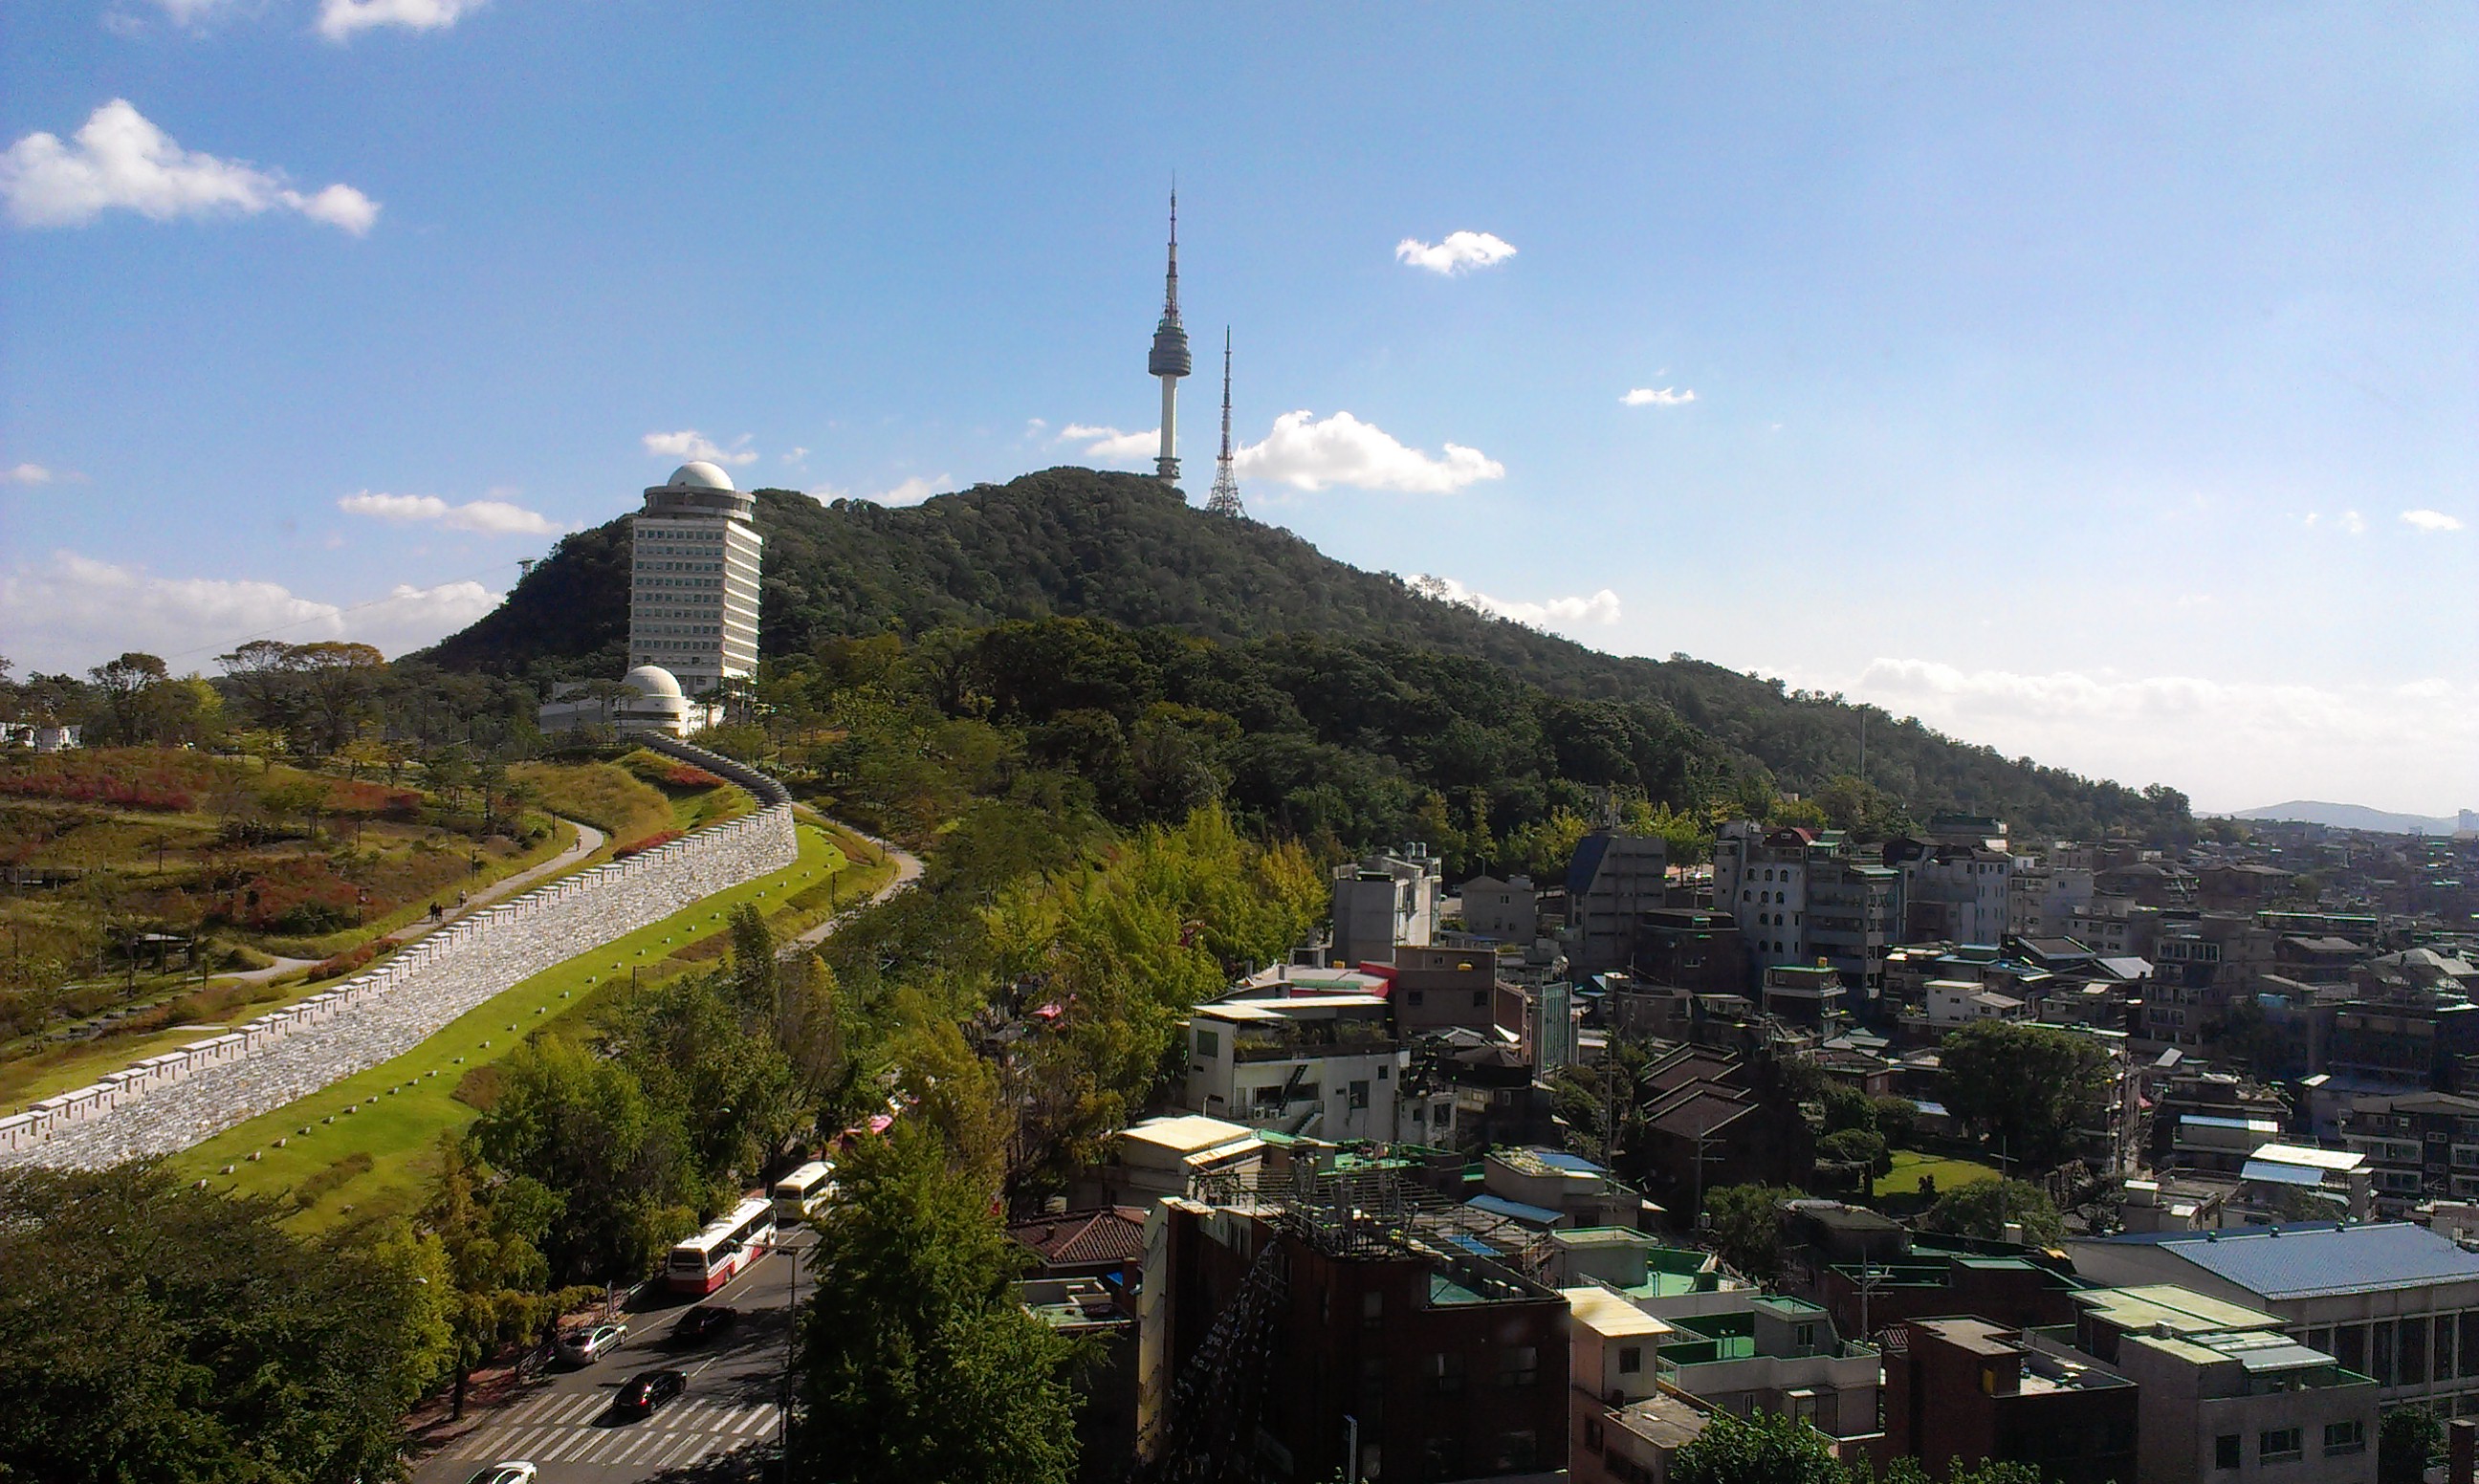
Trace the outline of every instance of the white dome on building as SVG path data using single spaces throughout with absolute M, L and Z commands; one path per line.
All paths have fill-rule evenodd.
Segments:
M 655 665 L 643 665 L 627 671 L 622 681 L 644 698 L 678 700 L 684 696 L 677 679 L 667 670 Z
M 728 473 L 718 466 L 710 462 L 700 460 L 685 464 L 675 471 L 669 481 L 670 486 L 680 488 L 701 488 L 733 491 L 735 487 Z

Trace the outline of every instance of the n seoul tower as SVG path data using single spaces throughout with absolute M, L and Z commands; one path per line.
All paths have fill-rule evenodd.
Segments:
M 1148 361 L 1148 373 L 1161 379 L 1162 404 L 1157 476 L 1166 484 L 1177 484 L 1180 464 L 1176 455 L 1176 384 L 1191 371 L 1189 345 L 1179 317 L 1176 224 L 1176 188 L 1170 197 L 1170 230 L 1163 313 L 1156 330 Z

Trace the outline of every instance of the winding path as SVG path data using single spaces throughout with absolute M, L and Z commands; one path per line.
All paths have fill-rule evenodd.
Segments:
M 876 847 L 884 858 L 892 860 L 897 868 L 895 877 L 866 900 L 853 904 L 786 942 L 779 952 L 779 957 L 793 957 L 823 942 L 857 912 L 883 903 L 915 884 L 923 875 L 923 863 L 918 857 L 884 840 L 849 826 L 840 826 Z

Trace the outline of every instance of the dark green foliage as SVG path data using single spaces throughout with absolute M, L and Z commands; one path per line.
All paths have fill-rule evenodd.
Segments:
M 544 1251 L 556 1281 L 634 1281 L 672 1241 L 695 1227 L 696 1208 L 703 1194 L 684 1108 L 657 1106 L 628 1068 L 555 1036 L 533 1038 L 502 1062 L 498 1100 L 472 1127 L 475 1145 L 490 1164 L 538 1181 L 562 1201 L 565 1215 L 545 1237 Z
M 1693 766 L 1706 742 L 1768 814 L 1775 786 L 1819 795 L 1855 767 L 1860 708 L 1697 661 L 1621 658 L 1418 593 L 1391 575 L 1357 572 L 1274 526 L 1205 517 L 1147 477 L 1060 468 L 900 509 L 760 490 L 757 522 L 769 544 L 760 632 L 770 656 L 805 653 L 825 638 L 1077 615 L 1140 629 L 1163 625 L 1224 644 L 1286 634 L 1427 652 L 1441 663 L 1479 661 L 1540 686 L 1577 709 L 1552 714 L 1556 773 L 1582 781 L 1641 762 L 1626 724 L 1599 707 L 1641 707 L 1684 723 L 1660 755 Z M 1868 789 L 1829 794 L 1835 808 L 1865 824 L 1952 808 L 2001 815 L 2029 830 L 2088 834 L 2118 827 L 2165 840 L 2192 832 L 2184 796 L 2158 786 L 2141 792 L 2013 759 L 1868 707 Z M 628 578 L 624 523 L 572 535 L 488 617 L 426 653 L 442 668 L 517 675 L 618 673 Z M 1499 738 L 1446 728 L 1419 762 L 1440 777 L 1487 775 L 1500 748 L 1529 746 L 1521 729 Z M 1263 782 L 1292 803 L 1291 825 L 1308 836 L 1334 814 L 1294 760 Z M 1313 717 L 1386 666 L 1348 666 L 1298 708 Z M 1080 702 L 1035 697 L 1046 710 L 1119 710 L 1129 699 L 1102 686 Z M 1655 771 L 1642 784 L 1653 799 L 1691 796 L 1707 781 Z M 1250 726 L 1241 689 L 1231 704 L 1202 704 Z
M 2031 1168 L 2050 1168 L 2070 1152 L 2077 1128 L 2097 1126 L 2107 1112 L 2113 1086 L 2111 1060 L 2095 1038 L 2052 1027 L 2025 1023 L 1982 1021 L 1948 1035 L 1941 1049 L 1945 1104 L 1955 1117 L 1985 1135 L 1999 1153 Z
M 2065 1230 L 2060 1214 L 2041 1188 L 2015 1179 L 1964 1185 L 1941 1195 L 1921 1219 L 1928 1229 L 1989 1241 L 2003 1241 L 2008 1222 L 2021 1224 L 2024 1241 L 2034 1246 L 2053 1246 L 2064 1240 Z
M 861 1140 L 838 1170 L 843 1194 L 822 1221 L 812 1265 L 832 1279 L 821 1282 L 802 1318 L 799 1379 L 808 1406 L 793 1441 L 791 1477 L 846 1484 L 1061 1484 L 1075 1472 L 1074 1399 L 1065 1377 L 1075 1347 L 1014 1302 L 1010 1286 L 1026 1259 L 991 1212 L 993 1190 L 949 1166 L 945 1145 L 907 1119 L 887 1138 Z
M 447 1332 L 404 1247 L 310 1244 L 282 1231 L 275 1203 L 208 1194 L 179 1186 L 162 1169 L 129 1164 L 101 1173 L 19 1169 L 0 1173 L 0 1476 L 55 1483 L 243 1479 L 279 1484 L 396 1478 L 404 1411 L 446 1361 Z
M 1809 1424 L 1762 1409 L 1743 1418 L 1719 1410 L 1709 1414 L 1703 1433 L 1679 1450 L 1669 1465 L 1669 1484 L 1850 1484 L 1850 1475 L 1833 1454 L 1830 1441 Z
M 1751 1278 L 1771 1278 L 1780 1267 L 1779 1214 L 1783 1202 L 1802 1198 L 1805 1192 L 1786 1188 L 1745 1185 L 1719 1188 L 1704 1192 L 1706 1238 L 1726 1263 Z
M 2422 1405 L 2415 1403 L 2396 1406 L 2382 1413 L 2377 1438 L 2377 1484 L 2418 1484 L 2427 1466 L 2444 1452 L 2444 1426 L 2434 1412 Z
M 1884 1139 L 1871 1130 L 1853 1128 L 1825 1135 L 1816 1144 L 1816 1157 L 1819 1163 L 1849 1165 L 1870 1176 L 1886 1174 L 1891 1168 L 1888 1147 Z

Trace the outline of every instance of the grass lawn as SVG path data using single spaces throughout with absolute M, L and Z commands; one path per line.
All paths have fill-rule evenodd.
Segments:
M 1897 1150 L 1890 1153 L 1891 1172 L 1874 1181 L 1873 1191 L 1876 1196 L 1917 1193 L 1922 1175 L 1933 1177 L 1935 1188 L 1940 1193 L 1967 1185 L 1998 1180 L 2001 1172 L 1988 1165 L 1971 1161 L 1932 1155 L 1907 1150 Z
M 677 952 L 724 932 L 732 909 L 749 901 L 770 910 L 849 862 L 824 832 L 804 827 L 799 861 L 785 870 L 702 900 L 679 913 L 527 980 L 461 1017 L 413 1051 L 287 1107 L 246 1121 L 167 1162 L 184 1178 L 208 1178 L 218 1191 L 315 1193 L 292 1224 L 310 1231 L 405 1213 L 422 1197 L 439 1135 L 468 1126 L 478 1111 L 451 1095 L 466 1073 L 503 1058 L 525 1035 L 549 1025 L 575 1026 L 591 999 L 627 976 L 627 967 L 653 968 Z M 670 973 L 690 967 L 675 960 Z M 217 1173 L 228 1163 L 236 1174 Z

